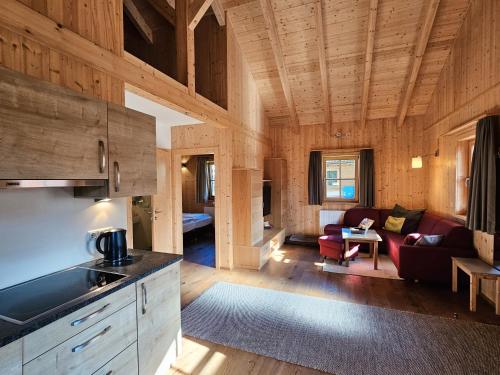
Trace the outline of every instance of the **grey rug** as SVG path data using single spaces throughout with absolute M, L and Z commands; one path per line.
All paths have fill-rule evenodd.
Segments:
M 218 283 L 206 291 L 182 311 L 182 329 L 186 335 L 273 358 L 339 375 L 348 374 L 392 374 L 396 375 L 425 374 L 500 374 L 500 327 L 349 303 L 227 283 Z

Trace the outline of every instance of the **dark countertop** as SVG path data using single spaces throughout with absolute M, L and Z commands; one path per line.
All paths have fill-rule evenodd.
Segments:
M 101 258 L 77 265 L 83 267 L 109 272 L 123 274 L 127 276 L 100 289 L 87 294 L 61 307 L 51 311 L 39 318 L 24 324 L 20 325 L 8 322 L 0 319 L 0 348 L 77 310 L 123 288 L 147 276 L 183 259 L 181 255 L 138 250 L 129 250 L 129 254 L 135 257 L 136 261 L 129 265 L 115 267 L 104 265 Z

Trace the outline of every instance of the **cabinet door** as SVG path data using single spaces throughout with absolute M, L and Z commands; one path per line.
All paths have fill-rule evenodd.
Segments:
M 70 90 L 0 67 L 0 161 L 0 179 L 108 179 L 108 169 L 105 165 L 105 158 L 107 154 L 107 108 L 105 103 Z
M 143 279 L 137 283 L 138 346 L 139 368 L 139 374 L 146 375 L 165 372 L 173 362 L 180 351 L 181 341 L 180 312 L 180 274 L 179 263 L 176 263 Z
M 0 374 L 5 375 L 22 375 L 22 340 L 18 340 L 0 348 Z
M 120 106 L 108 103 L 108 131 L 109 153 L 109 180 L 110 197 L 120 197 L 155 194 L 157 189 L 156 174 L 156 122 L 154 117 Z

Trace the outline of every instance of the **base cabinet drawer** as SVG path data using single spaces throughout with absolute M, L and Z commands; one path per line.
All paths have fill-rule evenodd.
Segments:
M 73 337 L 23 366 L 23 375 L 41 375 L 51 374 L 55 375 L 78 374 L 91 374 L 99 369 L 125 349 L 136 341 L 137 337 L 136 312 L 136 304 L 132 303 Z
M 122 352 L 115 357 L 109 362 L 92 375 L 138 375 L 137 345 L 135 341 L 133 344 L 128 347 Z
M 130 285 L 72 313 L 24 337 L 23 350 L 23 363 L 27 363 L 58 345 L 73 336 L 74 336 L 126 306 L 136 300 L 135 285 Z

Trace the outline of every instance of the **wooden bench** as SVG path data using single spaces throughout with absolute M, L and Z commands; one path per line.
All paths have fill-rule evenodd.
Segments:
M 479 280 L 482 279 L 492 280 L 496 281 L 495 306 L 496 314 L 500 316 L 500 270 L 497 269 L 477 258 L 462 258 L 452 257 L 452 288 L 453 292 L 457 292 L 458 288 L 457 276 L 459 268 L 467 274 L 470 278 L 470 311 L 476 311 L 476 303 L 477 295 L 479 292 Z

